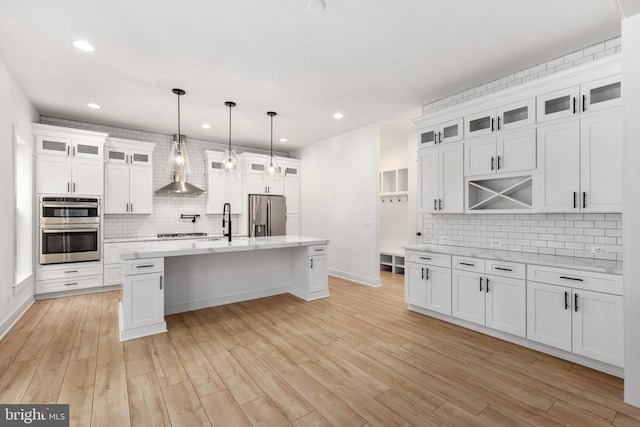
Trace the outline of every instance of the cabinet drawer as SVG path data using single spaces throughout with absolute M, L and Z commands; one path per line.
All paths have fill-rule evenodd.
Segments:
M 429 265 L 451 268 L 451 255 L 441 254 L 429 252 L 415 251 L 407 251 L 406 256 L 406 260 L 418 263 Z
M 164 266 L 164 258 L 150 258 L 148 259 L 130 260 L 126 260 L 122 262 L 122 276 L 141 274 L 157 272 L 163 272 Z
M 130 249 L 144 247 L 148 242 L 135 241 L 133 242 L 106 243 L 104 243 L 103 249 L 104 247 L 103 253 L 104 251 L 103 260 L 104 264 L 113 264 L 122 262 L 120 256 L 123 250 L 128 250 Z
M 308 254 L 309 256 L 320 255 L 326 255 L 327 253 L 327 245 L 315 245 L 311 246 L 308 246 Z
M 71 279 L 38 281 L 36 283 L 36 294 L 42 294 L 46 293 L 66 291 L 89 288 L 100 287 L 103 285 L 103 278 L 102 274 L 97 276 L 91 276 Z
M 527 271 L 527 280 L 570 287 L 578 289 L 582 289 L 618 295 L 623 295 L 623 287 L 622 276 L 600 273 L 541 266 L 533 265 L 529 265 Z
M 486 273 L 492 275 L 504 277 L 508 277 L 520 279 L 526 279 L 526 264 L 515 263 L 511 262 L 498 261 L 494 260 L 486 260 Z
M 452 265 L 454 269 L 481 273 L 484 273 L 485 269 L 485 260 L 470 257 L 452 256 Z
M 43 266 L 38 268 L 36 272 L 36 280 L 47 280 L 64 279 L 77 277 L 98 275 L 102 274 L 102 263 L 80 263 L 79 265 L 74 263 L 75 264 L 66 264 L 51 266 Z

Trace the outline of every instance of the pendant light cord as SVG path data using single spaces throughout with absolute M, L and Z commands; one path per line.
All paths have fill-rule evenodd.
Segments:
M 271 141 L 270 152 L 270 156 L 273 157 L 273 115 L 270 116 L 271 120 Z
M 229 104 L 229 152 L 231 152 L 231 119 L 232 109 L 233 105 L 231 104 Z
M 181 136 L 180 119 L 180 94 L 177 95 L 178 99 L 177 105 L 178 109 L 178 115 L 177 113 L 178 119 L 178 138 L 177 136 L 178 144 L 181 140 Z

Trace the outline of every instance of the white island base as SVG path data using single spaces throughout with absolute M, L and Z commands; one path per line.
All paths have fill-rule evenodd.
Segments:
M 276 236 L 244 239 L 231 242 L 176 242 L 176 245 L 132 250 L 122 254 L 123 293 L 119 308 L 120 340 L 127 340 L 167 331 L 164 315 L 177 313 L 286 293 L 290 293 L 308 301 L 329 296 L 327 264 L 327 240 L 309 238 L 297 236 Z

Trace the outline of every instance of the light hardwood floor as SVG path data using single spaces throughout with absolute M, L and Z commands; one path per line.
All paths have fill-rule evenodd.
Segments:
M 73 425 L 146 426 L 338 425 L 342 426 L 445 425 L 519 426 L 523 425 L 640 426 L 640 409 L 623 404 L 623 380 L 408 311 L 403 301 L 403 276 L 382 273 L 383 288 L 371 288 L 330 277 L 330 298 L 307 303 L 287 295 L 167 316 L 169 332 L 122 343 L 118 340 L 117 315 L 118 291 L 36 302 L 0 344 L 0 403 L 69 403 Z

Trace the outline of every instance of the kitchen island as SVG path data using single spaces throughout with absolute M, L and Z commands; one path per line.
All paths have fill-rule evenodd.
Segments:
M 122 253 L 123 293 L 119 308 L 120 339 L 124 341 L 166 331 L 165 315 L 286 293 L 290 293 L 307 301 L 328 296 L 327 249 L 328 240 L 298 236 L 271 236 L 267 237 L 237 238 L 232 241 L 177 241 L 173 244 L 154 245 L 149 243 Z

